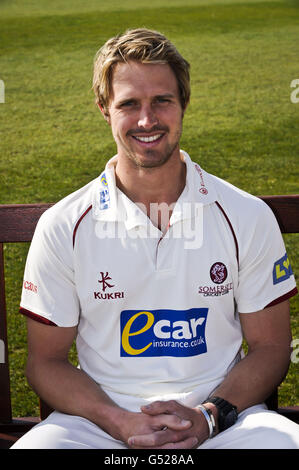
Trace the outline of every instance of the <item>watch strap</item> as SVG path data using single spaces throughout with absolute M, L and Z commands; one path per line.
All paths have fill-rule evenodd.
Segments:
M 219 397 L 213 396 L 204 401 L 203 403 L 213 403 L 217 407 L 218 413 L 218 428 L 219 432 L 223 431 L 233 425 L 237 421 L 238 415 L 237 411 L 237 407 L 233 405 L 229 402 Z

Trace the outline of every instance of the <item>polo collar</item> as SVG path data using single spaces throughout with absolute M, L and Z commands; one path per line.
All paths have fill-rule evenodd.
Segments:
M 117 160 L 117 156 L 113 156 L 107 163 L 104 170 L 94 183 L 92 203 L 92 209 L 93 217 L 98 220 L 109 221 L 114 221 L 118 220 L 117 201 L 117 190 L 115 176 L 115 167 Z
M 146 226 L 150 222 L 144 211 L 133 202 L 121 191 L 116 187 L 115 170 L 117 159 L 117 155 L 108 161 L 103 172 L 94 182 L 94 186 L 92 206 L 92 211 L 94 219 L 104 221 L 124 221 L 127 230 L 141 225 Z M 193 217 L 192 212 L 188 207 L 195 203 L 206 205 L 213 203 L 217 200 L 217 196 L 212 179 L 209 174 L 202 169 L 198 164 L 192 161 L 190 157 L 186 152 L 181 150 L 181 156 L 186 165 L 186 184 L 184 189 L 177 201 L 174 207 L 170 221 L 170 226 L 180 220 Z

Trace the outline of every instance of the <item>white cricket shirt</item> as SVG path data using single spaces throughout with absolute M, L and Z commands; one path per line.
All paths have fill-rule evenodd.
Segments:
M 116 156 L 108 162 L 104 171 L 98 178 L 53 206 L 40 217 L 29 252 L 25 270 L 21 306 L 21 312 L 43 322 L 63 327 L 78 326 L 77 346 L 80 365 L 104 390 L 145 397 L 163 394 L 190 392 L 201 385 L 212 389 L 217 386 L 240 357 L 242 335 L 237 312 L 247 313 L 254 312 L 295 295 L 297 289 L 282 237 L 274 215 L 265 203 L 201 169 L 185 152 L 180 152 L 187 168 L 186 185 L 173 210 L 168 229 L 164 237 L 140 208 L 126 197 L 116 186 L 114 171 Z

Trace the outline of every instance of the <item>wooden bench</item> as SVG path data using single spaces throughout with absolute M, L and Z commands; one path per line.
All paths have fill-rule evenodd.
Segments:
M 9 448 L 15 440 L 25 432 L 32 428 L 38 422 L 48 416 L 51 410 L 44 402 L 40 401 L 40 417 L 35 417 L 17 418 L 13 417 L 11 403 L 7 329 L 5 293 L 4 262 L 3 243 L 30 242 L 32 238 L 37 221 L 43 212 L 53 204 L 27 204 L 25 205 L 0 205 L 0 448 Z M 299 233 L 299 195 L 289 195 L 285 196 L 267 196 L 261 197 L 271 208 L 277 219 L 282 233 Z M 278 407 L 278 392 L 276 390 L 268 400 L 267 403 L 270 408 L 276 410 L 280 413 L 299 423 L 299 406 L 293 407 Z

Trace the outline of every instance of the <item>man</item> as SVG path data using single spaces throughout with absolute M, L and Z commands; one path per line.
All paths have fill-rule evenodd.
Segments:
M 263 402 L 286 374 L 290 357 L 289 298 L 297 292 L 294 279 L 279 229 L 272 213 L 262 201 L 205 172 L 180 149 L 183 116 L 190 98 L 189 66 L 172 44 L 160 33 L 139 28 L 109 40 L 96 57 L 94 71 L 94 89 L 98 107 L 111 128 L 118 154 L 110 160 L 100 177 L 58 203 L 41 217 L 29 253 L 24 276 L 36 289 L 23 289 L 21 312 L 28 317 L 28 380 L 37 393 L 56 410 L 15 444 L 13 448 L 180 448 L 299 448 L 299 426 L 266 408 Z M 76 337 L 80 368 L 75 368 L 68 360 L 68 352 Z M 243 335 L 248 343 L 248 353 L 245 358 L 241 352 Z

